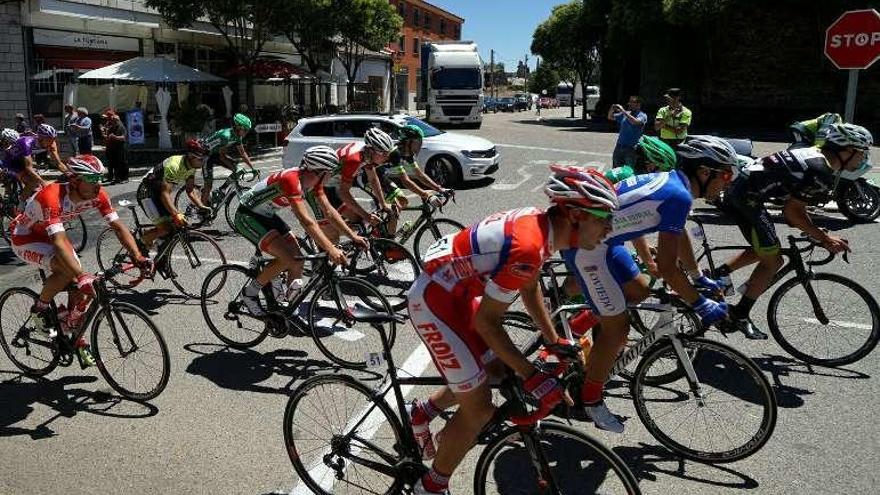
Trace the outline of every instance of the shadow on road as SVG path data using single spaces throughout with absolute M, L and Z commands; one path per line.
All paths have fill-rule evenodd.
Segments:
M 804 405 L 803 396 L 814 395 L 813 391 L 783 383 L 783 378 L 799 375 L 847 379 L 868 379 L 869 375 L 856 371 L 843 368 L 830 368 L 818 367 L 798 361 L 790 357 L 786 356 L 764 354 L 762 357 L 751 358 L 761 369 L 770 375 L 778 406 L 782 408 L 796 408 Z
M 77 385 L 96 382 L 97 378 L 93 376 L 66 376 L 55 380 L 41 379 L 33 380 L 17 372 L 1 371 L 0 377 L 7 378 L 0 382 L 0 397 L 3 397 L 3 405 L 0 409 L 0 437 L 27 435 L 36 440 L 52 437 L 59 434 L 49 426 L 59 418 L 71 418 L 80 413 L 96 414 L 101 416 L 132 419 L 152 417 L 158 413 L 158 408 L 148 403 L 130 401 L 113 395 L 106 391 L 89 391 L 77 387 Z M 57 414 L 47 418 L 33 428 L 16 427 L 15 424 L 28 418 L 35 410 L 34 404 L 42 404 L 56 411 Z
M 714 487 L 718 487 L 738 489 L 754 489 L 759 487 L 758 481 L 725 465 L 716 465 L 703 464 L 684 460 L 661 446 L 639 443 L 639 446 L 619 446 L 612 449 L 626 463 L 640 482 L 647 481 L 659 482 L 658 475 L 665 475 Z
M 200 302 L 198 299 L 191 299 L 174 290 L 172 289 L 151 289 L 141 292 L 133 290 L 123 289 L 116 292 L 117 298 L 121 301 L 130 303 L 137 306 L 151 315 L 157 315 L 159 309 L 166 305 L 176 305 L 199 306 Z
M 236 350 L 224 345 L 209 343 L 192 343 L 184 346 L 185 350 L 197 355 L 186 368 L 186 372 L 206 378 L 220 387 L 233 390 L 264 393 L 290 393 L 297 381 L 313 376 L 320 372 L 336 369 L 329 361 L 310 359 L 305 351 L 286 349 L 279 349 L 264 354 L 249 349 Z M 261 383 L 276 375 L 290 377 L 289 381 L 281 388 L 264 385 Z

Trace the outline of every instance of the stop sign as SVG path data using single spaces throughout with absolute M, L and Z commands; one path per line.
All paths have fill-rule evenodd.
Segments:
M 873 9 L 849 11 L 840 16 L 826 31 L 825 48 L 825 55 L 840 69 L 863 69 L 867 68 L 880 57 L 880 13 Z

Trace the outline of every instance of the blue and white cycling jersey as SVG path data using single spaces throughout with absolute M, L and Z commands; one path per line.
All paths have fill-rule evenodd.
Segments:
M 592 250 L 578 249 L 567 249 L 561 251 L 561 255 L 569 271 L 575 275 L 586 301 L 592 308 L 594 312 L 604 316 L 613 316 L 621 313 L 626 310 L 627 303 L 622 286 L 639 275 L 640 271 L 629 250 L 620 244 L 610 245 L 602 243 Z
M 678 171 L 638 175 L 628 178 L 617 185 L 620 207 L 614 213 L 612 231 L 604 241 L 608 244 L 621 244 L 646 234 L 657 232 L 682 232 L 692 205 L 692 199 L 688 180 L 684 174 Z

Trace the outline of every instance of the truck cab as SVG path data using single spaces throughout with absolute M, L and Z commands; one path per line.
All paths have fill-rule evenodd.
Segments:
M 426 119 L 429 123 L 441 125 L 456 124 L 479 128 L 482 122 L 483 97 L 482 92 L 483 83 L 482 64 L 475 42 L 431 42 L 422 45 L 422 65 L 423 99 L 426 109 Z

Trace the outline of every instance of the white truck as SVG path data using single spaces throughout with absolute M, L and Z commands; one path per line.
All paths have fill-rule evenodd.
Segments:
M 480 128 L 482 122 L 483 78 L 483 64 L 478 51 L 477 44 L 471 41 L 456 41 L 454 42 L 434 42 L 424 43 L 421 48 L 421 65 L 422 85 L 421 100 L 425 105 L 427 122 L 438 125 L 457 124 L 474 128 Z

